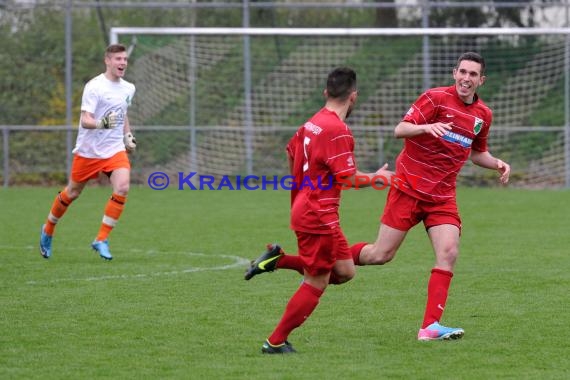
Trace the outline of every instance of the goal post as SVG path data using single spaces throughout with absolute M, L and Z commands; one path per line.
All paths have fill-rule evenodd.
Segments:
M 392 130 L 411 103 L 427 87 L 444 86 L 452 83 L 451 72 L 459 53 L 471 50 L 480 52 L 486 58 L 488 79 L 479 92 L 495 113 L 490 140 L 490 150 L 513 164 L 514 181 L 522 186 L 541 187 L 570 187 L 570 28 L 218 28 L 181 28 L 115 27 L 110 30 L 110 42 L 131 45 L 130 67 L 127 75 L 138 87 L 130 118 L 139 129 L 165 127 L 186 128 L 188 135 L 176 139 L 176 149 L 168 144 L 169 138 L 161 137 L 171 152 L 157 152 L 173 170 L 184 169 L 212 175 L 279 174 L 285 172 L 283 146 L 291 132 L 322 105 L 322 91 L 328 70 L 345 64 L 356 69 L 359 81 L 359 98 L 357 106 L 349 121 L 357 140 L 356 148 L 358 163 L 371 171 L 384 160 L 392 163 L 402 144 L 392 138 Z M 491 183 L 488 173 L 468 165 L 459 178 L 464 184 Z
M 110 43 L 119 43 L 119 35 L 227 35 L 250 36 L 309 36 L 313 35 L 330 36 L 486 36 L 517 35 L 521 36 L 530 35 L 565 35 L 570 34 L 570 28 L 561 27 L 551 28 L 520 28 L 516 27 L 496 28 L 483 27 L 479 28 L 265 28 L 247 27 L 243 28 L 223 27 L 111 27 L 110 32 Z

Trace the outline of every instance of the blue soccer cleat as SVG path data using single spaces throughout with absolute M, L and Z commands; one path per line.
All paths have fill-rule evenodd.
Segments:
M 46 234 L 45 229 L 45 224 L 41 226 L 40 245 L 40 252 L 42 256 L 43 257 L 47 259 L 51 258 L 51 254 L 52 236 Z
M 98 252 L 100 257 L 106 260 L 112 260 L 112 256 L 109 249 L 109 245 L 108 240 L 103 240 L 105 241 L 94 241 L 91 245 L 93 249 L 94 250 Z
M 422 341 L 435 340 L 453 340 L 462 338 L 464 334 L 464 330 L 460 328 L 453 328 L 442 326 L 437 321 L 428 326 L 424 329 L 420 329 L 418 333 L 418 340 Z

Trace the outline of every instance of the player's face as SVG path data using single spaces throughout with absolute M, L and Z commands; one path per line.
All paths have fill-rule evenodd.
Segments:
M 105 58 L 105 63 L 107 68 L 107 72 L 114 78 L 121 78 L 124 76 L 128 63 L 128 58 L 126 52 L 119 52 L 117 53 L 112 53 L 108 54 Z
M 459 66 L 453 70 L 453 76 L 455 81 L 457 92 L 462 101 L 469 104 L 473 102 L 474 95 L 478 87 L 484 83 L 485 77 L 481 75 L 481 64 L 473 61 L 465 60 L 460 62 Z

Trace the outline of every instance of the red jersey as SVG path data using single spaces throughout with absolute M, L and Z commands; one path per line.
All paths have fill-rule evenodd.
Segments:
M 296 189 L 291 192 L 292 197 L 291 216 L 291 228 L 296 231 L 319 234 L 331 234 L 339 225 L 340 186 L 337 186 L 334 180 L 337 175 L 348 176 L 356 174 L 356 166 L 354 158 L 354 141 L 351 131 L 335 112 L 323 108 L 299 128 L 290 140 L 286 149 L 293 162 L 293 173 Z
M 418 125 L 438 122 L 447 123 L 452 122 L 452 129 L 446 132 L 444 136 L 437 138 L 428 133 L 405 139 L 404 146 L 396 161 L 396 173 L 398 178 L 404 180 L 397 183 L 400 190 L 416 198 L 430 202 L 441 202 L 456 197 L 456 178 L 459 172 L 470 156 L 471 149 L 482 152 L 487 151 L 487 139 L 492 118 L 492 112 L 476 94 L 472 104 L 465 104 L 458 96 L 455 85 L 448 87 L 433 88 L 427 91 L 420 96 L 405 115 L 403 121 Z

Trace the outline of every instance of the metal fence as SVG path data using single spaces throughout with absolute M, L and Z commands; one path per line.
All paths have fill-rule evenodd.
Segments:
M 30 102 L 20 118 L 0 126 L 2 133 L 0 176 L 4 186 L 35 184 L 49 185 L 65 183 L 70 167 L 78 116 L 79 98 L 84 82 L 98 72 L 81 72 L 76 61 L 92 56 L 99 57 L 112 27 L 154 27 L 159 26 L 296 28 L 328 27 L 363 28 L 452 26 L 453 14 L 446 16 L 445 11 L 468 10 L 490 18 L 502 15 L 507 21 L 517 12 L 534 7 L 532 26 L 569 27 L 570 0 L 541 2 L 437 1 L 420 0 L 409 2 L 326 1 L 318 2 L 290 1 L 261 2 L 242 0 L 221 2 L 153 1 L 8 1 L 0 1 L 0 19 L 32 18 L 49 14 L 46 36 L 54 29 L 62 36 L 57 45 L 43 47 L 49 40 L 40 35 L 36 43 L 41 56 L 64 61 L 63 72 L 53 74 L 50 65 L 26 74 L 31 82 L 41 82 L 44 89 L 63 100 L 62 111 L 51 120 L 34 117 L 33 92 L 10 94 L 20 103 Z M 174 173 L 187 170 L 215 174 L 237 175 L 241 173 L 280 174 L 285 170 L 281 154 L 283 142 L 303 116 L 267 123 L 265 109 L 248 110 L 246 105 L 254 106 L 256 73 L 265 73 L 267 79 L 277 77 L 277 82 L 265 81 L 285 88 L 287 65 L 306 65 L 297 52 L 294 59 L 285 60 L 271 69 L 250 67 L 253 71 L 242 70 L 236 77 L 237 83 L 225 83 L 241 90 L 241 104 L 233 110 L 236 114 L 246 110 L 240 118 L 229 122 L 205 124 L 190 114 L 189 119 L 165 126 L 159 118 L 139 119 L 134 123 L 141 148 L 133 157 L 133 178 L 136 183 L 145 183 L 148 173 L 158 168 Z M 569 50 L 567 41 L 554 53 L 542 52 L 532 55 L 508 56 L 495 62 L 512 61 L 528 62 L 530 67 L 520 67 L 522 80 L 513 80 L 493 100 L 499 104 L 493 129 L 492 152 L 513 162 L 515 185 L 530 187 L 570 187 L 570 119 Z M 396 115 L 402 112 L 412 99 L 409 94 L 397 94 L 387 111 L 363 105 L 354 126 L 359 164 L 371 170 L 383 160 L 393 162 L 402 142 L 393 140 L 391 133 Z M 448 40 L 422 35 L 419 45 L 409 44 L 417 53 L 412 60 L 414 67 L 400 67 L 403 71 L 392 76 L 386 91 L 370 95 L 370 105 L 377 98 L 386 99 L 386 92 L 400 91 L 398 77 L 403 75 L 413 83 L 411 95 L 440 82 L 442 66 L 447 71 L 456 49 L 442 48 Z M 260 62 L 249 36 L 241 35 L 235 45 L 240 49 L 234 52 L 246 67 L 248 62 Z M 466 184 L 494 183 L 485 173 L 467 165 L 460 180 Z M 528 124 L 528 110 L 549 106 L 562 116 L 553 121 L 541 119 Z M 152 86 L 145 86 L 145 81 L 137 81 L 137 102 L 146 95 L 148 104 L 158 104 L 163 92 L 155 98 L 148 98 Z M 535 103 L 529 104 L 529 99 L 515 82 L 525 82 L 527 76 L 533 80 L 529 88 L 551 92 L 532 95 Z M 6 58 L 9 66 L 21 68 L 30 55 L 23 51 Z M 322 78 L 315 75 L 303 78 L 303 85 L 320 90 Z M 188 108 L 199 107 L 198 114 L 204 114 L 204 102 L 196 102 L 199 94 L 188 94 Z M 365 43 L 345 41 L 336 49 L 346 53 Z M 556 91 L 557 103 L 548 105 L 543 99 Z M 11 105 L 0 102 L 0 113 L 10 113 Z M 368 61 L 371 66 L 359 68 L 359 72 L 373 71 L 374 57 Z M 133 69 L 143 68 L 142 60 L 133 59 Z M 322 77 L 326 68 L 322 65 L 314 68 Z M 178 85 L 175 91 L 194 91 Z M 137 55 L 145 44 L 138 40 Z M 504 119 L 505 115 L 516 115 L 522 118 Z M 205 83 L 212 83 L 215 79 L 203 77 Z M 292 111 L 284 106 L 283 115 Z M 10 88 L 2 88 L 2 93 L 7 93 Z M 139 103 L 137 112 L 145 108 Z M 162 19 L 168 14 L 168 24 Z M 535 72 L 547 73 L 540 77 Z
M 155 126 L 137 128 L 138 151 L 131 155 L 133 183 L 146 186 L 151 173 L 162 172 L 169 176 L 174 183 L 180 175 L 207 175 L 218 179 L 224 176 L 234 177 L 247 174 L 243 157 L 245 127 L 212 127 L 192 128 L 176 126 Z M 570 149 L 565 143 L 565 129 L 558 127 L 530 127 L 492 127 L 489 144 L 491 152 L 512 163 L 511 186 L 525 188 L 563 188 L 566 184 L 566 169 L 563 157 Z M 68 172 L 66 165 L 67 146 L 66 137 L 68 130 L 66 126 L 48 127 L 26 126 L 2 126 L 0 177 L 4 187 L 28 185 L 47 186 L 61 186 L 66 183 Z M 387 162 L 393 169 L 395 159 L 402 146 L 402 141 L 393 137 L 393 127 L 354 127 L 353 132 L 356 143 L 355 152 L 358 166 L 363 170 L 372 171 Z M 256 128 L 256 139 L 263 143 L 254 144 L 252 176 L 284 176 L 288 174 L 287 162 L 283 148 L 296 129 L 281 127 Z M 497 173 L 468 164 L 463 169 L 458 179 L 459 184 L 471 186 L 498 186 Z M 210 168 L 213 162 L 218 162 L 222 165 L 229 160 L 225 149 L 234 150 L 235 160 L 241 164 L 225 171 L 213 173 Z M 233 141 L 235 145 L 209 147 L 201 142 L 212 138 Z M 533 144 L 548 142 L 549 151 L 532 151 Z M 100 181 L 107 181 L 102 175 Z

